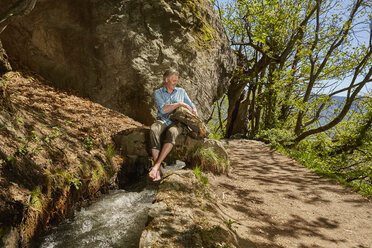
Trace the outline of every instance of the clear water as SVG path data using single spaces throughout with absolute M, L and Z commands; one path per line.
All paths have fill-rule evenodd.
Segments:
M 127 248 L 138 247 L 140 236 L 145 226 L 147 219 L 147 213 L 156 193 L 155 189 L 145 189 L 139 192 L 130 192 L 123 190 L 116 190 L 98 200 L 90 206 L 75 213 L 74 218 L 67 220 L 49 232 L 45 237 L 41 238 L 40 244 L 36 247 L 47 248 L 96 248 L 100 247 L 109 248 Z

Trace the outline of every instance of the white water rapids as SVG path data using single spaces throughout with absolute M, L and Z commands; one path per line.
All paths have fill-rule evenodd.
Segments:
M 140 235 L 145 227 L 148 209 L 154 198 L 156 191 L 155 189 L 145 189 L 140 192 L 130 192 L 123 190 L 116 190 L 98 200 L 90 206 L 77 211 L 72 219 L 69 219 L 62 223 L 56 228 L 52 229 L 46 236 L 42 237 L 38 247 L 45 248 L 96 248 L 100 247 L 109 248 L 127 248 L 138 247 Z

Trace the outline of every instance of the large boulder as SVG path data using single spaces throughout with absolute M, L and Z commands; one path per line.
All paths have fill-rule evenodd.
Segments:
M 232 248 L 239 247 L 254 247 L 249 244 L 245 246 L 237 246 L 236 231 L 237 230 L 226 224 L 228 215 L 221 210 L 220 205 L 217 204 L 218 196 L 213 194 L 214 190 L 204 183 L 190 170 L 178 170 L 170 173 L 163 179 L 159 185 L 158 191 L 153 204 L 149 207 L 148 218 L 149 220 L 147 226 L 142 233 L 138 248 L 160 247 L 164 248 L 185 247 L 228 247 Z M 202 176 L 208 178 L 208 173 Z
M 112 109 L 117 110 L 145 124 L 151 124 L 155 115 L 153 99 L 153 91 L 161 86 L 163 71 L 171 66 L 180 72 L 180 86 L 185 88 L 196 105 L 202 118 L 206 119 L 210 112 L 210 105 L 223 94 L 235 66 L 235 59 L 225 35 L 222 25 L 209 1 L 205 0 L 87 0 L 74 1 L 70 0 L 39 0 L 31 13 L 10 24 L 0 35 L 7 53 L 54 83 L 58 87 L 74 91 L 81 95 Z M 0 9 L 6 9 L 14 0 L 1 0 Z

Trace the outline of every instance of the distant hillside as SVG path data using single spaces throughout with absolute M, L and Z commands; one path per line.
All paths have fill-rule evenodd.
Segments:
M 321 117 L 319 120 L 318 126 L 321 126 L 327 123 L 335 117 L 340 111 L 344 104 L 344 102 L 346 99 L 346 97 L 342 96 L 333 96 L 332 99 L 333 104 L 327 109 L 322 111 L 321 116 Z M 354 102 L 351 107 L 348 114 L 345 118 L 348 118 L 353 111 L 358 109 L 357 108 L 359 99 Z

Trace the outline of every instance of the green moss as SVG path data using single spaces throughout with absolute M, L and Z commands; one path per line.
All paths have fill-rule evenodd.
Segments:
M 192 11 L 190 12 L 194 13 L 200 17 L 200 13 L 196 4 L 195 5 L 195 0 L 186 0 L 185 3 L 185 4 L 189 11 Z
M 201 50 L 209 50 L 211 47 L 211 43 L 214 39 L 214 37 L 216 32 L 208 23 L 203 15 L 200 11 L 201 7 L 199 6 L 203 6 L 210 3 L 207 2 L 209 1 L 201 0 L 188 0 L 186 1 L 185 2 L 185 6 L 184 11 L 186 12 L 185 16 L 187 16 L 187 13 L 191 13 L 193 15 L 194 23 L 193 27 L 191 29 L 193 35 L 196 40 L 196 44 L 194 44 L 195 46 Z
M 209 183 L 209 179 L 205 176 L 202 175 L 202 172 L 198 166 L 196 166 L 193 170 L 194 173 L 196 177 L 200 180 L 203 185 L 207 185 Z
M 204 23 L 203 22 L 201 26 L 200 24 L 200 28 L 199 30 L 201 34 L 199 37 L 202 44 L 200 45 L 206 44 L 213 40 L 214 38 L 214 34 L 213 36 L 214 31 L 208 24 Z
M 111 162 L 109 163 L 112 163 L 112 159 L 116 154 L 115 147 L 113 143 L 111 143 L 106 147 L 105 154 L 106 158 Z
M 94 171 L 92 175 L 92 180 L 96 182 L 96 181 L 100 181 L 101 179 L 105 177 L 106 174 L 105 173 L 102 167 L 100 167 L 95 170 Z

